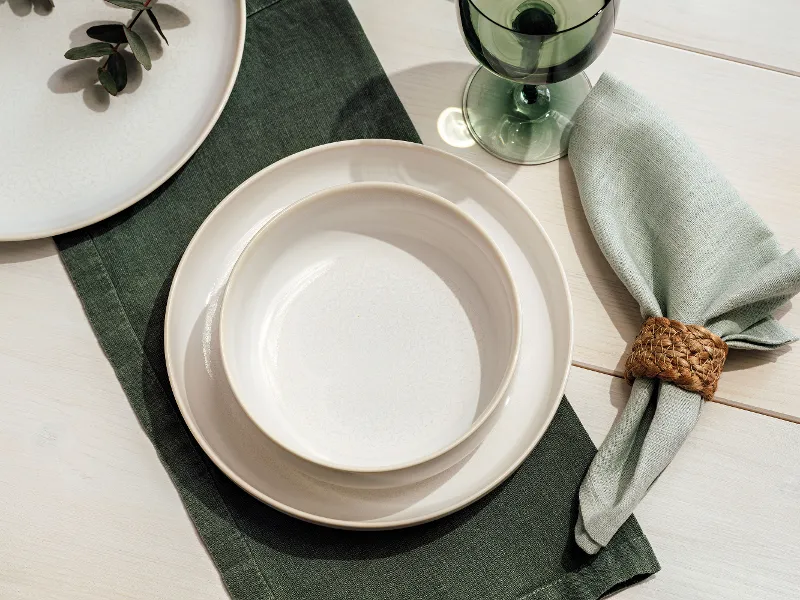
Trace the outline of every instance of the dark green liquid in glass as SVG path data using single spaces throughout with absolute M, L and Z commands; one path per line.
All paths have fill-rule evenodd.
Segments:
M 590 90 L 588 78 L 581 74 L 596 58 L 607 42 L 613 30 L 618 0 L 456 0 L 463 37 L 472 54 L 486 68 L 477 70 L 468 82 L 463 101 L 464 120 L 474 139 L 489 152 L 502 159 L 521 164 L 537 164 L 550 161 L 566 154 L 573 115 Z
M 460 18 L 465 41 L 474 55 L 482 64 L 502 77 L 533 84 L 542 84 L 563 81 L 581 72 L 594 61 L 613 31 L 614 19 L 613 1 L 608 10 L 591 22 L 568 31 L 559 32 L 559 16 L 555 8 L 542 2 L 523 2 L 518 5 L 519 12 L 504 30 L 495 24 L 493 32 L 489 21 L 470 4 L 469 0 L 461 0 L 460 5 Z M 510 60 L 492 49 L 497 40 L 517 44 L 521 49 L 521 55 L 514 60 Z M 545 53 L 545 43 L 548 47 Z
M 530 7 L 525 9 L 513 20 L 512 27 L 514 30 L 524 34 L 533 35 L 546 35 L 556 33 L 558 28 L 555 20 L 554 15 L 540 7 Z

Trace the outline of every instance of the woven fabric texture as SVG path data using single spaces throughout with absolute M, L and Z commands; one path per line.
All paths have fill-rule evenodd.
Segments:
M 617 78 L 604 74 L 577 113 L 568 151 L 585 213 L 601 251 L 641 308 L 642 318 L 663 317 L 708 328 L 732 348 L 769 350 L 797 339 L 770 315 L 800 289 L 800 260 L 794 251 L 783 252 L 770 229 L 699 149 L 657 106 Z M 580 519 L 576 527 L 576 539 L 587 552 L 595 552 L 607 545 L 661 472 L 668 465 L 700 417 L 702 396 L 655 379 L 641 378 L 635 380 L 628 403 L 596 455 L 580 490 Z

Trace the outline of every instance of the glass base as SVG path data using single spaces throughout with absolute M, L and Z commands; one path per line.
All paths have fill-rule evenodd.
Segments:
M 566 155 L 569 136 L 572 126 L 572 117 L 591 89 L 588 77 L 583 73 L 558 83 L 534 86 L 517 83 L 502 78 L 480 66 L 469 79 L 463 96 L 463 112 L 465 121 L 474 139 L 488 152 L 505 161 L 525 165 L 546 163 Z

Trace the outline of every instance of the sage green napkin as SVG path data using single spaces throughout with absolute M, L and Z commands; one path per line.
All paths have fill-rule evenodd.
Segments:
M 629 519 L 604 551 L 592 558 L 579 549 L 571 535 L 577 518 L 577 487 L 596 450 L 568 403 L 564 399 L 547 434 L 513 477 L 496 492 L 448 518 L 405 530 L 389 532 L 345 532 L 304 523 L 263 505 L 231 482 L 210 462 L 189 433 L 174 403 L 164 363 L 163 334 L 165 304 L 174 270 L 193 234 L 215 205 L 246 178 L 281 158 L 306 148 L 340 139 L 377 137 L 418 141 L 417 134 L 381 68 L 346 0 L 249 0 L 246 44 L 237 83 L 219 121 L 199 150 L 169 182 L 130 209 L 93 227 L 57 238 L 62 257 L 94 329 L 142 425 L 155 446 L 232 597 L 237 600 L 386 600 L 593 599 L 659 570 L 651 549 L 634 519 Z
M 772 312 L 800 290 L 800 260 L 794 250 L 783 254 L 772 232 L 698 148 L 660 109 L 624 83 L 604 74 L 576 114 L 568 152 L 586 215 L 596 239 L 607 260 L 640 305 L 642 317 L 664 316 L 689 324 L 703 324 L 733 348 L 771 349 L 797 339 L 770 316 Z M 628 403 L 593 460 L 580 489 L 580 519 L 575 527 L 579 546 L 592 553 L 607 545 L 661 472 L 670 463 L 699 418 L 703 401 L 698 395 L 655 380 L 636 379 Z

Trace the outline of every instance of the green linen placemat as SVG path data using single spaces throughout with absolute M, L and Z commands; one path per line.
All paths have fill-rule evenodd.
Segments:
M 210 462 L 188 432 L 171 395 L 163 354 L 163 324 L 166 300 L 173 273 L 192 235 L 215 205 L 246 178 L 279 159 L 303 149 L 341 139 L 378 137 L 420 141 L 346 0 L 249 0 L 245 51 L 237 83 L 217 125 L 195 155 L 166 184 L 130 209 L 97 225 L 56 239 L 61 255 L 95 331 L 137 415 L 174 482 L 232 597 L 237 600 L 435 599 L 439 600 L 540 599 L 594 599 L 657 571 L 659 564 L 634 518 L 629 519 L 604 550 L 591 557 L 576 546 L 572 533 L 577 519 L 577 490 L 596 449 L 565 399 L 547 433 L 515 475 L 495 492 L 449 518 L 409 529 L 389 532 L 345 532 L 303 523 L 263 505 L 232 483 Z

